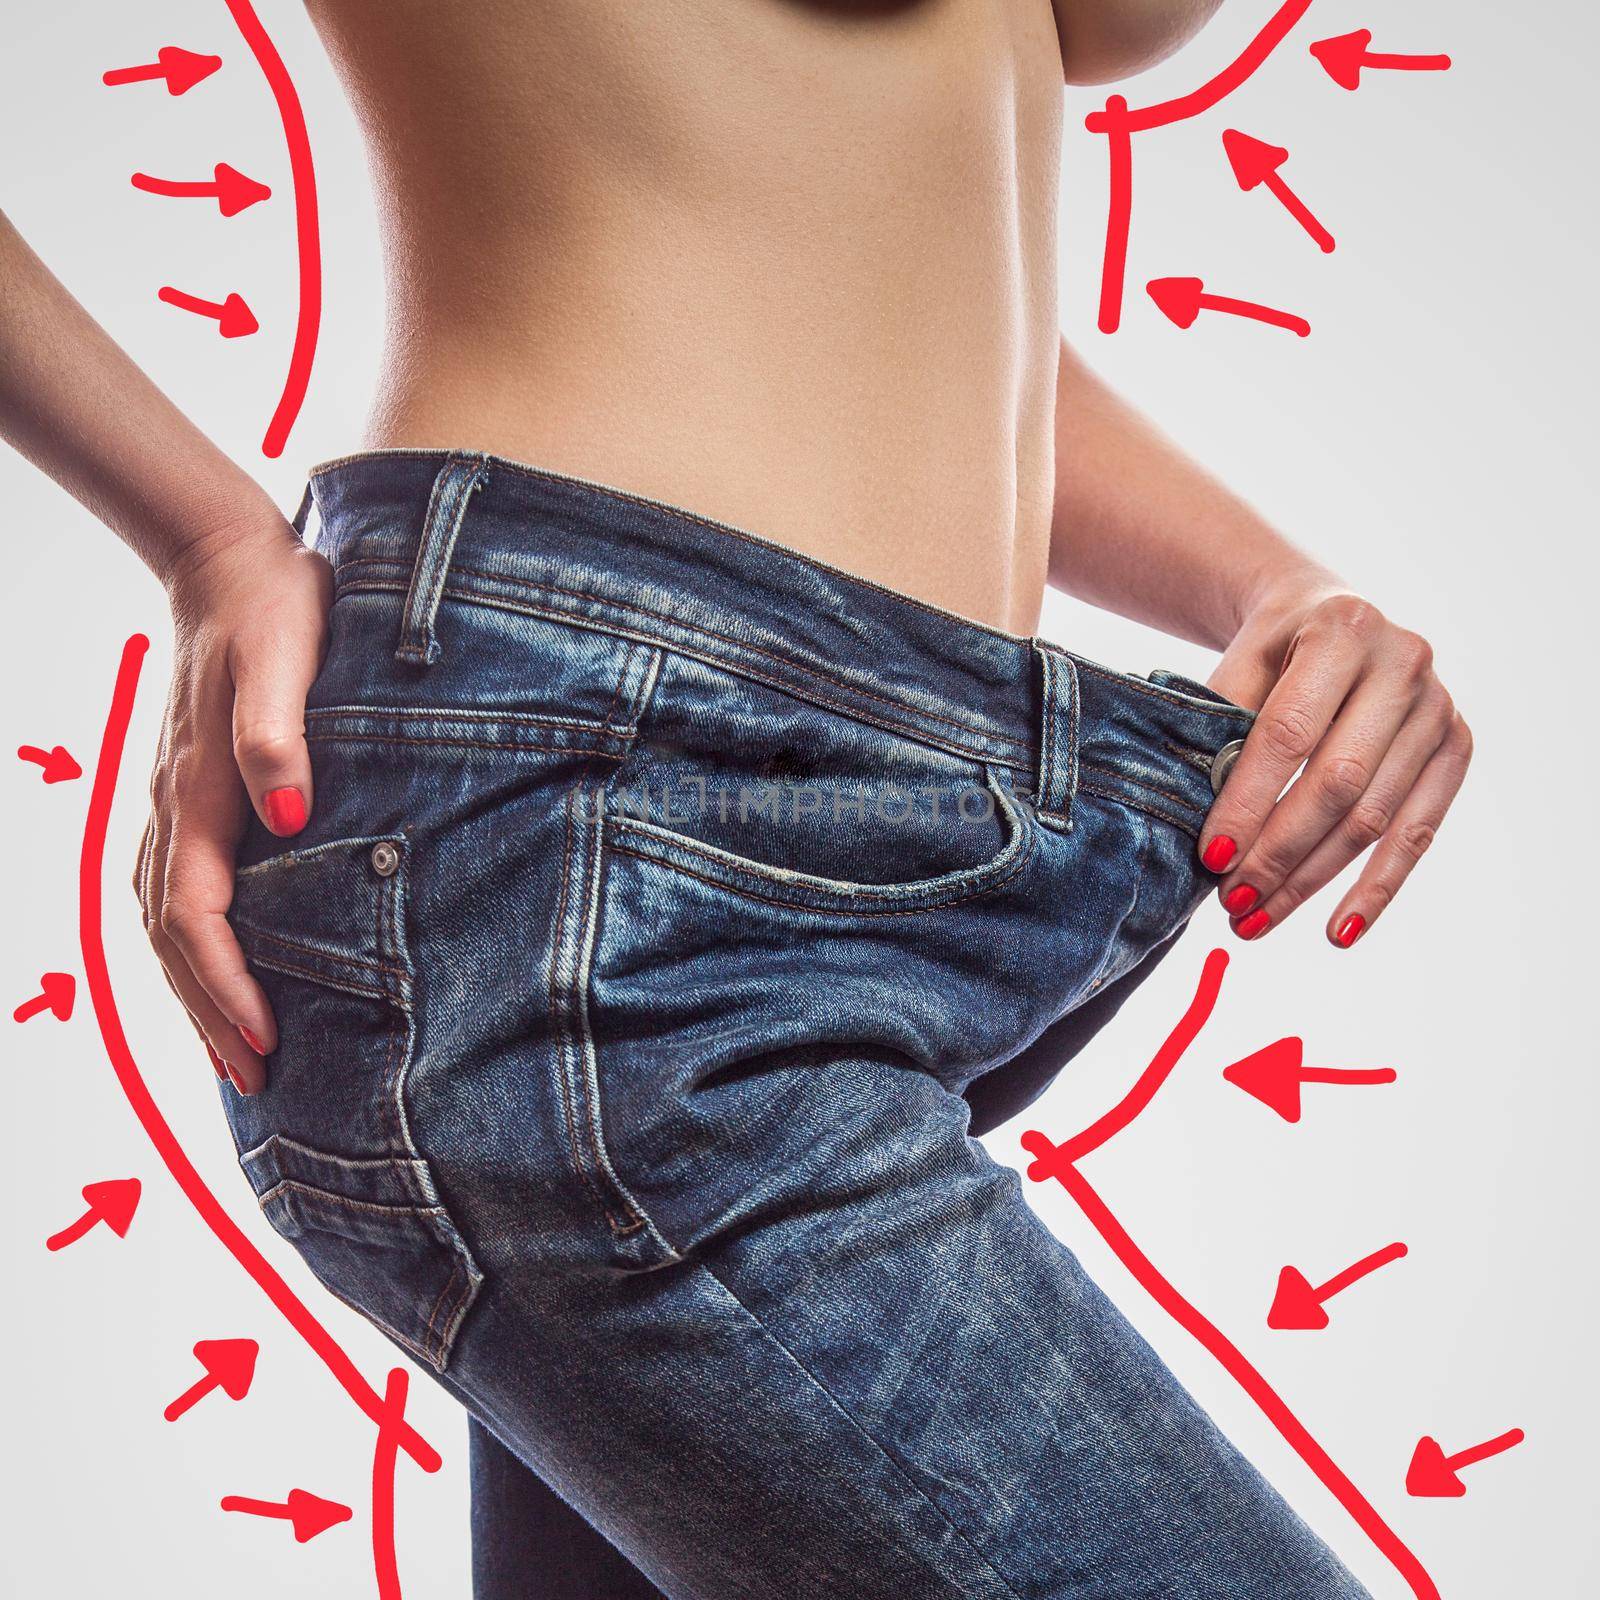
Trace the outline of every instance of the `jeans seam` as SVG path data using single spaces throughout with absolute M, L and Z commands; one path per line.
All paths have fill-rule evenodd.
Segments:
M 1167 822 L 1196 839 L 1199 837 L 1199 828 L 1194 823 L 1173 815 L 1157 806 L 1123 793 L 1099 787 L 1085 780 L 1081 785 L 1084 791 Z
M 585 755 L 614 760 L 620 759 L 619 752 L 568 744 L 547 744 L 531 740 L 499 741 L 476 740 L 450 736 L 411 736 L 371 733 L 323 733 L 311 732 L 306 735 L 307 742 L 350 743 L 366 743 L 521 751 L 530 750 L 553 753 Z
M 733 1301 L 761 1334 L 772 1342 L 783 1355 L 826 1400 L 855 1432 L 870 1444 L 904 1481 L 911 1493 L 924 1503 L 1012 1600 L 1022 1600 L 1022 1596 L 954 1520 L 917 1482 L 904 1462 L 866 1427 L 784 1340 L 748 1306 L 724 1278 L 702 1262 L 700 1266 L 710 1280 Z M 955 1581 L 945 1573 L 939 1574 L 949 1581 Z
M 678 1253 L 661 1235 L 621 1181 L 605 1147 L 599 1106 L 598 1062 L 589 1022 L 587 992 L 598 908 L 603 846 L 603 808 L 594 805 L 589 848 L 580 865 L 582 883 L 574 883 L 575 814 L 583 807 L 585 779 L 568 791 L 565 807 L 566 830 L 549 977 L 553 1049 L 570 1159 L 598 1206 L 612 1235 L 620 1241 L 643 1232 L 676 1260 Z M 560 981 L 563 955 L 570 956 L 571 973 L 564 998 Z
M 1190 806 L 1190 801 L 1183 795 L 1160 789 L 1154 785 L 1131 777 L 1124 773 L 1111 768 L 1103 768 L 1085 765 L 1084 770 L 1097 776 L 1103 780 L 1126 784 L 1144 793 L 1152 794 L 1187 810 Z
M 1136 811 L 1141 836 L 1135 873 L 1133 897 L 1107 944 L 1107 949 L 1083 993 L 1087 994 L 1104 984 L 1104 976 L 1116 954 L 1122 930 L 1137 916 L 1145 884 L 1152 839 L 1149 821 L 1143 814 Z
M 342 979 L 306 966 L 291 962 L 268 951 L 264 952 L 257 945 L 246 951 L 249 964 L 261 966 L 344 992 L 379 1001 L 392 1001 L 393 997 L 384 990 L 365 986 L 348 977 Z
M 571 872 L 573 837 L 573 800 L 575 791 L 568 791 L 565 807 L 565 828 L 559 887 L 553 928 L 548 981 L 549 1006 L 555 1069 L 570 1159 L 577 1175 L 589 1190 L 611 1230 L 618 1233 L 619 1225 L 582 1156 L 578 1142 L 573 1087 L 569 1071 L 569 1031 L 559 998 L 558 975 L 566 936 L 567 910 L 571 892 Z
M 596 602 L 705 638 L 716 640 L 832 685 L 836 689 L 928 720 L 1027 756 L 1027 747 L 1005 735 L 919 707 L 903 700 L 875 693 L 807 663 L 744 640 L 631 602 L 586 591 L 457 565 L 451 570 L 458 575 L 476 577 L 511 588 Z M 457 586 L 450 591 L 453 598 L 471 603 L 494 603 L 496 599 L 509 609 L 521 609 L 512 600 L 478 594 L 469 587 Z M 400 564 L 376 556 L 344 562 L 341 572 L 365 565 L 392 567 Z M 535 609 L 530 613 L 572 622 L 572 614 L 553 607 Z M 365 586 L 393 592 L 399 585 L 368 580 Z M 341 584 L 346 591 L 357 589 L 357 583 Z

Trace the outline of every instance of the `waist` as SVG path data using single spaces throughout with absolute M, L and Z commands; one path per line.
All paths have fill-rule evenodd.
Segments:
M 337 592 L 388 591 L 404 595 L 407 638 L 431 637 L 431 617 L 440 605 L 464 603 L 547 617 L 659 646 L 761 682 L 864 723 L 1015 772 L 1044 811 L 1081 785 L 1137 805 L 1195 832 L 1213 798 L 1219 754 L 1244 736 L 1253 715 L 1181 675 L 1159 671 L 1145 678 L 1114 671 L 1054 644 L 986 626 L 732 526 L 622 490 L 486 454 L 424 450 L 381 450 L 351 456 L 313 469 L 310 488 L 321 519 L 317 547 L 335 568 Z

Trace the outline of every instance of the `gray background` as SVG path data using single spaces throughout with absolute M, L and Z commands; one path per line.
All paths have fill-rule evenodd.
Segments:
M 1086 1170 L 1144 1247 L 1251 1355 L 1419 1553 L 1450 1600 L 1592 1595 L 1597 1581 L 1590 1150 L 1594 1120 L 1592 852 L 1593 352 L 1592 63 L 1600 43 L 1591 7 L 1444 3 L 1357 7 L 1319 0 L 1278 59 L 1205 121 L 1140 137 L 1128 320 L 1115 339 L 1092 331 L 1104 196 L 1103 147 L 1081 127 L 1094 94 L 1068 96 L 1062 313 L 1094 361 L 1202 458 L 1400 619 L 1425 631 L 1478 736 L 1479 762 L 1441 841 L 1396 910 L 1350 955 L 1325 946 L 1320 907 L 1234 957 L 1217 1017 L 1155 1108 Z M 279 1497 L 294 1485 L 365 1508 L 371 1429 L 206 1232 L 159 1168 L 112 1080 L 85 1003 L 67 1026 L 42 1018 L 7 1035 L 3 1263 L 8 1290 L 1 1572 L 14 1595 L 358 1595 L 372 1591 L 367 1537 L 359 1521 L 297 1548 L 284 1528 L 218 1512 L 222 1493 Z M 357 440 L 382 325 L 372 204 L 353 124 L 302 13 L 286 0 L 261 4 L 307 103 L 324 202 L 328 315 L 311 399 L 284 461 L 266 464 L 256 450 L 288 355 L 293 257 L 286 168 L 272 105 L 218 0 L 56 4 L 9 21 L 0 204 L 96 314 L 194 417 L 291 505 L 306 467 Z M 234 1166 L 203 1057 L 150 962 L 127 888 L 168 657 L 164 603 L 156 584 L 67 497 L 10 455 L 0 456 L 0 504 L 11 575 L 0 638 L 7 744 L 63 742 L 91 762 L 122 638 L 143 629 L 154 639 L 111 838 L 107 941 L 130 1037 L 165 1112 L 216 1191 L 380 1386 L 391 1348 L 317 1288 L 258 1218 Z M 6 776 L 0 965 L 9 1007 L 49 968 L 77 968 L 73 881 L 87 783 L 47 790 L 20 766 Z M 1407 1591 L 1217 1369 L 1145 1301 L 1053 1185 L 1036 1200 L 1188 1383 L 1383 1600 Z M 400 1470 L 401 1567 L 408 1597 L 466 1594 L 464 1434 L 454 1407 L 419 1376 L 411 1415 L 449 1458 L 437 1478 Z M 1181 1008 L 1222 919 L 1212 911 L 1106 1039 L 1027 1120 L 1065 1137 L 1115 1100 Z M 1306 1121 L 1292 1128 L 1220 1081 L 1222 1065 L 1292 1032 L 1321 1065 L 1398 1067 L 1393 1089 L 1309 1092 Z M 1325 1334 L 1269 1334 L 1263 1316 L 1283 1263 L 1322 1278 L 1394 1238 L 1413 1253 L 1340 1300 Z M 1324 259 L 1266 196 L 1235 189 L 1218 138 L 1230 124 L 1292 148 L 1289 177 L 1340 240 Z M 1181 334 L 1142 297 L 1145 278 L 1182 273 L 1309 316 L 1310 340 L 1210 316 Z M 1205 654 L 1055 599 L 1046 630 L 1083 653 L 1126 666 L 1208 670 Z M 1453 52 L 1450 74 L 1372 76 L 1355 95 L 1334 88 L 1304 52 L 1308 41 L 1367 24 L 1385 49 Z M 239 1406 L 214 1397 L 174 1426 L 160 1409 L 192 1380 L 194 1339 L 243 1334 L 264 1345 L 254 1392 Z M 1420 1433 L 1458 1450 L 1515 1425 L 1529 1442 L 1470 1475 L 1466 1502 L 1409 1501 L 1402 1475 Z M 209 207 L 136 195 L 128 172 L 198 175 L 220 158 L 274 185 L 280 198 L 226 223 Z M 1266 0 L 1237 0 L 1183 57 L 1135 85 L 1137 102 L 1187 90 L 1232 56 L 1270 11 Z M 126 1243 L 100 1232 L 58 1256 L 42 1240 L 77 1214 L 82 1183 L 134 1173 L 146 1180 L 144 1205 Z M 156 88 L 105 90 L 97 77 L 171 42 L 225 55 L 227 72 L 178 101 Z M 237 343 L 155 301 L 159 284 L 250 300 L 264 332 Z M 1013 1128 L 993 1144 L 1020 1164 Z

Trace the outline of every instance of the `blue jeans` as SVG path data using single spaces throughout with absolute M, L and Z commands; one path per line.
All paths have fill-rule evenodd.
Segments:
M 1170 673 L 1141 680 L 941 612 L 738 531 L 618 492 L 480 455 L 381 451 L 321 468 L 312 479 L 336 584 L 330 649 L 306 711 L 317 785 L 311 824 L 291 849 L 255 826 L 244 842 L 231 921 L 277 1012 L 282 1040 L 260 1097 L 225 1096 L 241 1162 L 266 1215 L 324 1282 L 435 1374 L 473 1416 L 478 1593 L 483 1600 L 666 1595 L 687 1600 L 1353 1600 L 1364 1593 L 1217 1430 L 1026 1205 L 1018 1178 L 972 1138 L 1033 1098 L 1190 916 L 1209 888 L 1194 848 L 1220 762 L 1248 729 L 1249 713 Z

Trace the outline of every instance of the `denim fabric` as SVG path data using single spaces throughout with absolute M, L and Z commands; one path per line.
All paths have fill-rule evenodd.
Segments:
M 1134 1600 L 1353 1600 L 1363 1592 L 1192 1402 L 1025 1203 L 1018 1177 L 972 1138 L 970 1094 L 991 1119 L 1019 1109 L 1104 1016 L 1208 892 L 1194 852 L 1218 753 L 1246 732 L 1250 714 L 1169 673 L 1140 679 L 957 618 L 691 514 L 490 457 L 385 451 L 314 473 L 324 549 L 337 573 L 330 648 L 306 712 L 317 787 L 311 825 L 290 849 L 257 827 L 245 839 L 231 920 L 278 1013 L 282 1041 L 260 1097 L 224 1096 L 243 1165 L 267 1216 L 325 1283 L 434 1372 L 475 1418 L 481 1596 L 651 1594 L 706 1600 Z M 550 1571 L 506 1497 L 595 1567 L 585 1581 Z M 512 1468 L 533 1472 L 609 1542 L 590 1537 Z

